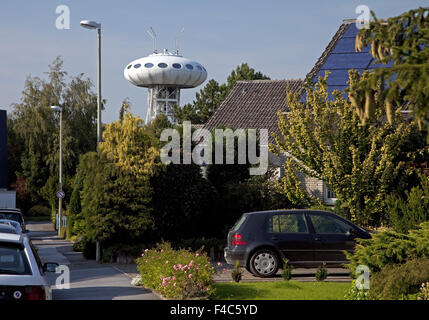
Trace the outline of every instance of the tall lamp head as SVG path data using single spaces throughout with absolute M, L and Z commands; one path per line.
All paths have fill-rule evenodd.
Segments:
M 101 29 L 101 24 L 94 21 L 88 20 L 84 20 L 80 22 L 80 25 L 85 28 L 90 29 Z

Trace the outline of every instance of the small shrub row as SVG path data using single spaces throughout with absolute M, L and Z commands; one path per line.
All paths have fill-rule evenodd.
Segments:
M 185 249 L 174 250 L 169 243 L 158 244 L 154 249 L 146 249 L 136 261 L 141 277 L 141 283 L 147 288 L 153 289 L 167 298 L 178 299 L 191 299 L 208 297 L 212 292 L 212 277 L 216 271 L 212 265 L 206 253 L 200 251 L 192 252 Z

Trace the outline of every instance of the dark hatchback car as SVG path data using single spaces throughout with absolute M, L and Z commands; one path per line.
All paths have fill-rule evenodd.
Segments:
M 371 237 L 368 232 L 345 219 L 330 212 L 311 210 L 286 210 L 282 211 L 269 211 L 245 213 L 230 231 L 228 235 L 227 246 L 224 250 L 225 259 L 228 264 L 233 264 L 237 261 L 250 272 L 259 277 L 270 277 L 277 273 L 278 269 L 282 267 L 283 259 L 288 259 L 290 264 L 296 267 L 313 267 L 318 266 L 324 262 L 329 266 L 340 266 L 347 262 L 344 251 L 353 252 L 356 238 L 367 239 Z

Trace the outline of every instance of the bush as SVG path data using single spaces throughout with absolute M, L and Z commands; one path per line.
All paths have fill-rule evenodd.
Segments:
M 285 281 L 287 281 L 291 279 L 292 278 L 292 274 L 293 266 L 288 263 L 289 261 L 288 259 L 284 259 L 283 262 L 283 267 L 282 276 Z
M 351 284 L 351 286 L 349 290 L 346 293 L 344 297 L 345 300 L 369 300 L 369 295 L 368 291 L 370 290 L 362 289 L 358 289 L 356 286 L 356 280 L 354 279 Z
M 239 283 L 241 281 L 242 277 L 242 270 L 240 266 L 238 261 L 236 261 L 234 268 L 231 273 L 232 279 L 234 282 Z
M 103 248 L 102 257 L 102 261 L 107 263 L 116 262 L 117 257 L 121 255 L 123 256 L 132 257 L 136 258 L 141 254 L 142 248 L 146 247 L 146 245 L 140 244 L 135 245 L 131 245 L 123 243 L 118 243 L 118 244 L 107 246 Z
M 136 260 L 138 269 L 141 276 L 141 281 L 146 288 L 153 289 L 167 298 L 180 299 L 186 299 L 208 297 L 212 292 L 212 277 L 215 272 L 207 255 L 201 252 L 192 252 L 184 249 L 178 250 L 174 250 L 169 243 L 158 244 L 153 250 L 146 249 L 142 254 L 141 257 Z
M 61 226 L 60 233 L 59 237 L 62 239 L 66 239 L 67 233 L 67 227 L 62 227 Z
M 95 259 L 96 255 L 96 250 L 95 243 L 94 243 L 90 241 L 86 238 L 80 238 L 79 240 L 74 243 L 72 248 L 74 252 L 82 252 L 83 257 L 86 259 Z
M 324 281 L 327 277 L 329 273 L 326 267 L 326 263 L 324 263 L 317 269 L 315 277 L 317 281 Z
M 416 299 L 423 284 L 429 281 L 429 259 L 414 259 L 399 265 L 387 265 L 379 272 L 373 275 L 371 279 L 371 286 L 369 292 L 370 299 L 392 300 L 403 299 Z
M 187 249 L 191 251 L 198 251 L 207 253 L 209 256 L 212 248 L 213 248 L 213 252 L 215 256 L 214 259 L 219 260 L 218 258 L 223 257 L 226 237 L 221 239 L 213 238 L 197 238 L 187 239 L 176 241 L 172 245 L 174 249 Z
M 427 221 L 429 218 L 429 189 L 426 187 L 423 188 L 419 187 L 413 187 L 410 191 L 406 191 L 405 199 L 394 195 L 391 195 L 386 198 L 386 206 L 390 225 L 395 231 L 405 233 L 409 230 L 417 227 L 421 223 Z
M 45 216 L 50 216 L 51 214 L 51 209 L 48 207 L 41 205 L 35 205 L 28 210 L 27 215 L 30 216 L 34 217 Z
M 421 286 L 419 294 L 417 295 L 417 299 L 420 300 L 429 300 L 429 282 L 425 282 L 427 283 L 423 283 Z
M 362 240 L 358 240 L 354 253 L 347 253 L 347 257 L 350 263 L 346 265 L 354 276 L 357 265 L 367 265 L 372 273 L 379 272 L 388 264 L 401 264 L 414 258 L 429 258 L 429 222 L 420 224 L 417 229 L 411 231 L 407 234 L 399 233 L 391 231 L 384 231 L 373 235 L 372 239 Z

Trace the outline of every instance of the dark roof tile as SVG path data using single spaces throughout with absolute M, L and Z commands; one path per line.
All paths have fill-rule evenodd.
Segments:
M 221 126 L 228 127 L 235 129 L 268 129 L 269 133 L 278 132 L 278 121 L 277 114 L 278 110 L 287 111 L 286 100 L 287 89 L 297 92 L 302 91 L 302 80 L 253 80 L 249 81 L 237 81 L 236 85 L 230 91 L 226 98 L 205 125 L 204 128 L 211 130 Z

